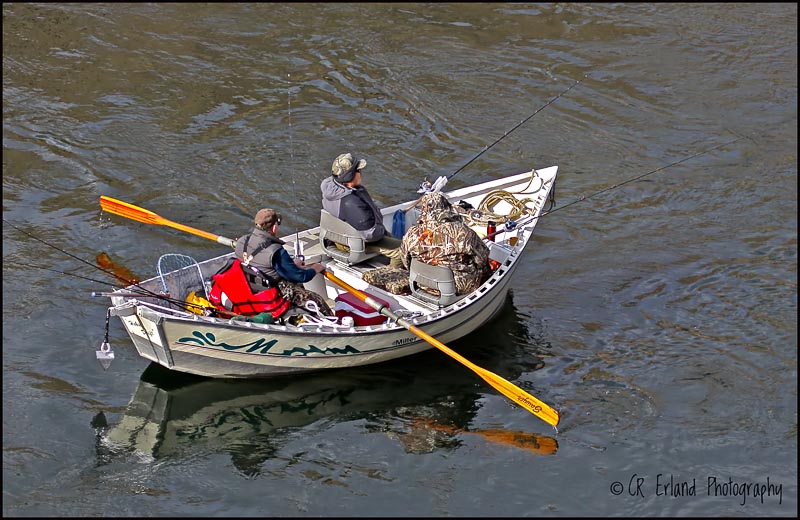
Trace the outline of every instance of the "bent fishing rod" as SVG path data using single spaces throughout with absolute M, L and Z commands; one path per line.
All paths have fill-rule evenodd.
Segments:
M 525 123 L 558 99 L 564 95 L 581 82 L 581 80 L 576 80 L 573 84 L 539 108 L 512 128 L 505 132 L 502 136 L 498 138 L 492 143 L 484 147 L 483 150 L 476 155 L 453 173 L 447 176 L 448 181 L 450 179 L 460 172 L 486 152 L 520 127 Z
M 581 80 L 576 80 L 573 84 L 546 103 L 506 132 L 492 143 L 484 147 L 480 152 L 451 174 L 445 177 L 440 177 L 432 184 L 426 180 L 421 184 L 418 193 L 426 193 L 432 191 L 439 191 L 445 186 L 448 181 L 486 152 L 551 104 L 564 95 L 581 82 Z M 406 207 L 403 211 L 408 212 L 420 202 L 422 198 L 421 197 Z
M 589 195 L 583 196 L 567 204 L 549 210 L 541 213 L 537 216 L 531 216 L 527 217 L 521 221 L 513 223 L 510 228 L 506 222 L 506 229 L 495 231 L 484 238 L 490 238 L 498 234 L 510 231 L 521 225 L 526 225 L 533 220 L 553 213 L 560 210 L 590 199 L 624 185 L 644 178 L 648 176 L 685 162 L 697 157 L 704 155 L 722 147 L 733 144 L 745 138 L 745 136 L 741 136 L 736 139 L 722 143 L 701 151 L 645 173 L 610 186 Z

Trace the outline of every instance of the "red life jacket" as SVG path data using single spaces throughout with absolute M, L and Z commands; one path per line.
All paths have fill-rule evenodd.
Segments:
M 282 296 L 276 284 L 268 280 L 270 287 L 254 294 L 245 275 L 240 260 L 234 258 L 211 278 L 214 282 L 209 295 L 209 301 L 220 309 L 247 316 L 269 311 L 275 320 L 283 315 L 290 307 L 290 302 Z

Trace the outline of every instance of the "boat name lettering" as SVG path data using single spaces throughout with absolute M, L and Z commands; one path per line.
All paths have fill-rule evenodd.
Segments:
M 407 338 L 403 338 L 395 340 L 392 344 L 392 346 L 397 346 L 404 345 L 412 343 L 416 341 L 416 338 L 409 337 Z
M 261 354 L 265 354 L 277 343 L 277 339 L 267 340 L 261 337 L 255 341 L 241 345 L 231 345 L 224 342 L 216 343 L 216 338 L 214 334 L 210 332 L 204 334 L 199 331 L 193 331 L 191 335 L 195 337 L 183 337 L 178 340 L 179 343 L 194 343 L 200 346 L 220 347 L 228 351 L 246 349 L 245 352 L 250 353 L 257 351 Z

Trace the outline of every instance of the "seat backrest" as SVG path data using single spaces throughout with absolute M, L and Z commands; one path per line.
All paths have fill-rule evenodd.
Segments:
M 412 258 L 409 268 L 409 282 L 412 294 L 421 300 L 436 304 L 440 307 L 444 307 L 458 300 L 453 272 L 450 268 L 445 266 L 431 265 L 424 263 L 416 258 Z M 439 292 L 439 296 L 431 293 L 425 290 L 425 288 L 433 289 Z
M 378 252 L 365 252 L 366 242 L 356 229 L 349 224 L 335 217 L 322 208 L 321 213 L 319 238 L 322 249 L 328 256 L 339 262 L 349 265 L 358 263 L 378 255 Z M 336 247 L 333 243 L 345 246 L 348 250 L 344 251 Z

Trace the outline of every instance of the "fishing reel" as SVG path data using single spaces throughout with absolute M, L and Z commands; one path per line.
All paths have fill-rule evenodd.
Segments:
M 420 183 L 419 188 L 416 193 L 424 194 L 434 192 L 438 192 L 446 185 L 447 181 L 447 176 L 441 176 L 432 184 L 426 177 L 424 181 Z

